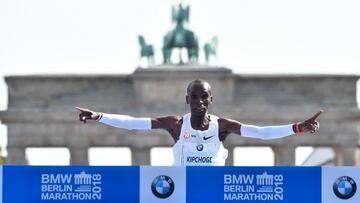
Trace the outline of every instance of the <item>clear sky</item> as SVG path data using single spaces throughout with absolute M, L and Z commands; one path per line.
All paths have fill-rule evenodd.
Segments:
M 178 4 L 179 0 L 33 0 L 0 0 L 0 109 L 6 109 L 7 100 L 5 84 L 1 80 L 3 76 L 10 75 L 37 74 L 113 74 L 132 73 L 139 64 L 139 48 L 137 37 L 141 33 L 147 41 L 155 46 L 157 64 L 161 62 L 162 36 L 174 26 L 171 22 L 171 5 Z M 290 74 L 297 73 L 316 74 L 320 73 L 331 74 L 360 74 L 360 0 L 194 0 L 182 2 L 191 6 L 189 28 L 195 31 L 200 40 L 201 47 L 215 35 L 219 37 L 219 42 L 217 64 L 233 69 L 235 73 L 277 74 L 282 73 Z M 202 52 L 199 61 L 204 61 Z
M 0 0 L 0 109 L 6 109 L 6 90 L 2 78 L 6 75 L 41 74 L 57 74 L 61 73 L 74 74 L 111 74 L 132 73 L 139 64 L 139 48 L 137 37 L 141 33 L 148 42 L 154 45 L 157 63 L 162 62 L 161 51 L 163 35 L 174 26 L 171 21 L 171 6 L 178 4 L 179 0 L 29 0 Z M 235 73 L 255 73 L 259 74 L 286 73 L 303 73 L 360 74 L 360 1 L 355 0 L 194 0 L 192 1 L 181 1 L 191 6 L 189 28 L 194 30 L 199 39 L 201 47 L 215 35 L 219 37 L 217 64 L 233 69 Z M 200 62 L 204 61 L 204 53 L 200 52 Z
M 49 73 L 130 73 L 138 66 L 139 50 L 137 35 L 142 34 L 156 48 L 157 62 L 161 61 L 162 36 L 172 28 L 171 19 L 171 6 L 180 1 L 174 0 L 34 0 L 0 0 L 0 57 L 1 75 Z M 237 73 L 348 73 L 360 73 L 360 26 L 358 26 L 360 18 L 360 1 L 356 0 L 199 0 L 183 1 L 191 5 L 189 28 L 193 29 L 199 38 L 201 46 L 215 35 L 219 36 L 218 64 L 231 68 Z

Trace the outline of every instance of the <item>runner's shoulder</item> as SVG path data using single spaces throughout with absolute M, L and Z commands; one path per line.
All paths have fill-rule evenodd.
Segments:
M 182 117 L 180 116 L 172 115 L 170 116 L 158 117 L 157 120 L 158 120 L 165 123 L 174 125 L 179 124 L 183 123 L 182 122 Z
M 219 126 L 227 127 L 229 126 L 242 124 L 240 122 L 232 119 L 226 118 L 220 118 L 219 116 L 218 122 Z

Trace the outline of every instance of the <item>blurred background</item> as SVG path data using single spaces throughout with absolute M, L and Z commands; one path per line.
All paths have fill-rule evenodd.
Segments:
M 323 108 L 326 112 L 320 116 L 321 128 L 316 135 L 306 135 L 267 142 L 231 136 L 225 144 L 231 153 L 227 165 L 360 165 L 359 145 L 358 76 L 360 72 L 360 27 L 358 27 L 360 2 L 353 0 L 346 1 L 334 0 L 227 0 L 223 1 L 207 0 L 180 1 L 176 0 L 136 0 L 132 1 L 116 0 L 31 0 L 0 0 L 0 119 L 2 124 L 0 130 L 1 153 L 5 164 L 58 165 L 78 164 L 103 165 L 129 165 L 133 164 L 170 165 L 172 161 L 171 146 L 173 142 L 163 131 L 143 132 L 114 129 L 94 123 L 85 126 L 78 122 L 74 106 L 82 106 L 101 111 L 141 116 L 182 115 L 188 111 L 184 99 L 186 83 L 197 77 L 209 80 L 215 90 L 215 103 L 211 111 L 216 115 L 236 119 L 242 122 L 261 125 L 281 124 L 303 120 Z M 198 39 L 199 55 L 197 62 L 189 63 L 185 50 L 174 49 L 170 64 L 163 64 L 162 50 L 166 33 L 175 27 L 172 17 L 172 7 L 180 3 L 190 6 L 189 20 L 185 27 L 193 31 Z M 150 66 L 146 57 L 140 57 L 139 35 L 143 36 L 147 44 L 152 44 L 154 52 L 154 62 Z M 206 61 L 203 48 L 206 43 L 210 43 L 215 35 L 218 39 L 216 54 Z M 183 55 L 184 64 L 179 64 L 179 54 Z

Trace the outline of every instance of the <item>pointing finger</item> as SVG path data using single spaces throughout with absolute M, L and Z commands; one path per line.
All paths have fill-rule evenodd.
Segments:
M 87 109 L 79 107 L 76 107 L 74 108 L 82 112 L 91 112 L 91 110 L 89 109 Z
M 88 112 L 90 110 L 83 108 L 79 107 L 75 107 L 76 109 L 82 112 Z
M 311 121 L 315 121 L 315 120 L 320 114 L 324 112 L 324 110 L 319 110 L 321 111 L 317 112 L 314 116 L 307 120 Z

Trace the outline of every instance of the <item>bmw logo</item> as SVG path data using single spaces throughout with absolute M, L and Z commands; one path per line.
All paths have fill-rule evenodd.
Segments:
M 202 144 L 198 144 L 200 145 L 196 145 L 198 146 L 196 147 L 198 151 L 202 151 L 204 147 Z
M 157 197 L 162 199 L 167 198 L 174 192 L 174 184 L 173 180 L 169 177 L 165 175 L 163 175 L 156 177 L 152 182 L 151 187 L 152 193 Z
M 341 176 L 343 177 L 339 177 L 334 183 L 333 186 L 333 190 L 336 196 L 341 199 L 348 199 L 352 197 L 356 192 L 357 187 L 355 182 L 351 177 L 347 176 Z

